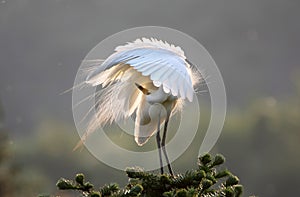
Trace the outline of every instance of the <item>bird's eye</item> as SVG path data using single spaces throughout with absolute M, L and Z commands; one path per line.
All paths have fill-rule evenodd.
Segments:
M 140 85 L 141 84 L 135 83 L 136 86 L 143 94 L 148 95 L 150 94 L 149 90 Z

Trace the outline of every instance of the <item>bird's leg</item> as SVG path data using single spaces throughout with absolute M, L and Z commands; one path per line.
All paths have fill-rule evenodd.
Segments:
M 165 119 L 164 130 L 163 135 L 162 142 L 161 144 L 162 148 L 167 164 L 168 169 L 171 175 L 173 176 L 173 171 L 170 163 L 168 157 L 167 152 L 165 146 L 166 136 L 168 124 L 170 115 L 170 113 L 168 113 L 167 116 L 166 121 Z
M 159 156 L 160 166 L 161 174 L 165 173 L 164 172 L 163 167 L 162 156 L 161 149 L 161 145 L 160 130 L 160 114 L 159 112 L 158 119 L 158 123 L 157 130 L 156 139 L 158 148 Z

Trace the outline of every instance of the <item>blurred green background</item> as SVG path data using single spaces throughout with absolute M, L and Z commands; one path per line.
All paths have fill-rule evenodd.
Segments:
M 110 35 L 131 27 L 149 25 L 164 26 L 180 30 L 192 36 L 205 46 L 216 62 L 223 76 L 227 92 L 228 108 L 226 120 L 223 132 L 212 152 L 224 154 L 227 159 L 226 166 L 241 179 L 241 183 L 245 186 L 245 196 L 252 194 L 260 196 L 294 196 L 299 193 L 300 173 L 300 55 L 300 22 L 300 2 L 295 0 L 269 0 L 223 1 L 211 0 L 207 1 L 191 0 L 182 1 L 174 0 L 164 1 L 154 0 L 150 1 L 132 0 L 113 1 L 109 0 L 54 0 L 50 1 L 30 0 L 2 0 L 0 4 L 0 57 L 1 61 L 0 80 L 0 196 L 8 197 L 19 196 L 35 196 L 40 193 L 67 196 L 77 196 L 76 193 L 57 192 L 55 182 L 61 177 L 72 178 L 76 172 L 84 172 L 92 182 L 101 185 L 111 182 L 125 184 L 127 180 L 124 172 L 113 169 L 99 162 L 88 151 L 71 152 L 79 138 L 72 119 L 71 100 L 71 93 L 59 95 L 65 90 L 71 87 L 78 68 L 87 53 L 99 42 Z M 187 169 L 196 168 L 196 159 L 203 134 L 200 130 L 190 147 L 173 165 L 176 172 L 183 172 Z M 203 108 L 201 124 L 205 126 L 209 113 Z M 133 140 L 123 142 L 133 148 L 137 148 Z M 120 133 L 112 133 L 115 139 L 121 138 Z

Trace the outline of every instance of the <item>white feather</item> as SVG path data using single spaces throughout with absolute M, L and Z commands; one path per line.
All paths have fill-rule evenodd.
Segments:
M 98 69 L 87 78 L 87 82 L 96 85 L 100 85 L 98 84 L 104 80 L 100 81 L 94 78 L 96 78 L 98 72 L 103 72 L 103 67 L 105 71 L 105 69 L 109 69 L 113 67 L 117 64 L 125 64 L 131 66 L 145 76 L 149 76 L 154 81 L 160 82 L 164 86 L 164 90 L 168 93 L 171 91 L 174 96 L 185 98 L 187 97 L 189 101 L 192 101 L 192 96 L 191 96 L 194 92 L 191 77 L 188 73 L 190 73 L 189 71 L 190 67 L 184 56 L 184 52 L 179 48 L 169 44 L 152 38 L 150 39 L 142 38 L 135 41 L 126 45 L 117 47 L 115 53 L 113 54 L 101 65 L 102 69 Z M 176 83 L 171 83 L 165 80 L 172 75 L 178 75 L 178 79 L 184 83 L 184 87 L 187 88 L 185 91 L 180 91 L 180 86 Z M 114 77 L 117 78 L 122 76 L 120 74 Z M 110 84 L 107 80 L 104 85 Z M 107 75 L 103 75 L 104 78 Z
M 152 117 L 149 122 L 151 104 L 159 103 L 163 103 L 168 106 L 170 110 L 178 111 L 182 107 L 183 99 L 187 98 L 192 102 L 194 90 L 193 87 L 194 82 L 190 66 L 186 59 L 184 52 L 181 48 L 153 38 L 142 38 L 126 44 L 126 45 L 116 47 L 115 52 L 110 56 L 98 67 L 89 74 L 86 79 L 86 83 L 95 86 L 102 85 L 103 89 L 102 94 L 97 102 L 99 105 L 97 109 L 95 117 L 91 120 L 86 133 L 82 139 L 83 142 L 88 135 L 99 127 L 111 122 L 124 120 L 136 112 L 135 134 L 137 143 L 141 145 L 145 143 L 157 128 L 157 120 Z M 141 91 L 136 88 L 136 83 L 149 91 L 150 95 L 145 96 Z M 155 114 L 158 108 L 153 108 L 151 113 Z M 165 118 L 163 114 L 161 124 Z M 168 100 L 172 97 L 173 100 Z
M 174 53 L 183 58 L 186 59 L 184 52 L 179 46 L 175 47 L 174 45 L 171 45 L 166 42 L 158 41 L 157 39 L 153 38 L 147 39 L 149 38 L 144 38 L 140 39 L 137 39 L 133 42 L 129 42 L 125 45 L 116 47 L 115 51 L 118 52 L 126 51 L 139 48 L 148 48 L 159 49 L 163 49 L 174 52 Z

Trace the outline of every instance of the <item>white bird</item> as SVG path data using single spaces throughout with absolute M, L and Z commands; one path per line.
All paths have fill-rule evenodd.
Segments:
M 140 146 L 144 145 L 156 131 L 156 137 L 159 155 L 161 173 L 163 173 L 162 151 L 166 160 L 169 172 L 173 176 L 173 172 L 167 154 L 165 147 L 166 136 L 169 119 L 175 112 L 181 110 L 185 99 L 193 101 L 194 87 L 200 78 L 192 70 L 191 64 L 187 59 L 184 52 L 181 48 L 153 38 L 150 39 L 144 38 L 138 39 L 133 42 L 129 42 L 125 45 L 116 47 L 115 52 L 111 55 L 99 66 L 88 74 L 85 82 L 90 85 L 95 86 L 102 85 L 102 93 L 96 102 L 98 106 L 95 117 L 91 120 L 87 130 L 76 148 L 86 140 L 87 136 L 101 126 L 115 122 L 125 120 L 131 116 L 135 119 L 135 127 L 134 132 L 135 142 Z M 164 123 L 163 135 L 161 140 L 160 133 L 160 127 Z

